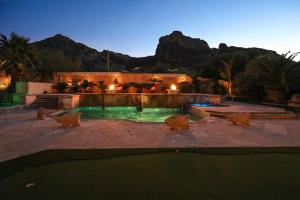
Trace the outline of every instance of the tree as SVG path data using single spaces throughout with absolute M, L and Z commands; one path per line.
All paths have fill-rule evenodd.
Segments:
M 226 83 L 228 84 L 224 85 L 228 91 L 229 96 L 233 95 L 232 94 L 232 72 L 234 60 L 234 58 L 232 58 L 228 61 L 223 61 L 225 60 L 220 61 L 224 64 L 224 69 L 222 70 L 220 76 L 221 74 L 222 79 L 226 81 Z
M 286 97 L 287 97 L 291 96 L 290 91 L 289 78 L 290 80 L 294 76 L 292 72 L 293 72 L 294 68 L 298 66 L 294 60 L 294 59 L 300 52 L 296 53 L 291 53 L 289 52 L 280 56 L 278 56 L 273 54 L 263 55 L 265 56 L 260 56 L 254 59 L 250 64 L 257 68 L 256 78 L 259 80 L 263 80 L 267 88 L 280 90 L 285 93 Z
M 12 32 L 9 38 L 2 34 L 0 36 L 0 57 L 2 61 L 1 64 L 1 69 L 11 76 L 11 84 L 9 88 L 9 92 L 14 92 L 15 88 L 15 81 L 26 80 L 27 77 L 25 72 L 31 70 L 29 69 L 34 69 L 37 64 L 36 53 L 35 51 L 29 43 L 30 39 L 24 37 Z

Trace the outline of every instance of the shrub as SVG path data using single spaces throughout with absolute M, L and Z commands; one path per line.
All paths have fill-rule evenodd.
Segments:
M 233 82 L 233 91 L 235 95 L 242 97 L 253 98 L 260 99 L 264 98 L 265 94 L 264 84 L 256 79 L 256 78 L 250 75 L 248 75 L 244 73 L 239 73 L 235 78 Z
M 140 83 L 132 82 L 128 82 L 130 83 L 125 83 L 123 89 L 126 90 L 130 87 L 132 86 L 137 88 L 141 88 L 141 84 Z
M 64 82 L 58 82 L 55 86 L 54 84 L 54 88 L 60 93 L 64 93 L 65 91 L 68 87 L 68 83 Z
M 84 81 L 80 84 L 81 88 L 86 89 L 88 86 L 89 88 L 89 81 L 85 79 L 86 80 L 82 80 Z
M 181 93 L 194 93 L 196 89 L 194 84 L 192 84 L 187 82 L 183 82 L 179 84 L 179 89 Z
M 98 84 L 99 89 L 104 90 L 107 88 L 106 85 L 105 85 L 103 80 L 101 81 L 99 81 L 99 86 Z
M 75 93 L 79 91 L 79 87 L 80 88 L 77 80 L 72 80 L 71 88 L 71 92 Z
M 146 89 L 150 90 L 154 84 L 152 83 L 142 83 L 141 86 L 142 88 L 146 88 Z

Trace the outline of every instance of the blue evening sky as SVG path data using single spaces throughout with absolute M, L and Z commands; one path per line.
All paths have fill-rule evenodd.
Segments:
M 221 41 L 229 45 L 248 47 L 260 47 L 274 50 L 280 53 L 300 51 L 300 0 L 294 0 L 108 0 L 104 1 L 76 0 L 0 0 L 0 33 L 8 34 L 13 31 L 30 38 L 34 41 L 43 39 L 58 33 L 65 35 L 77 41 L 99 50 L 107 49 L 133 56 L 140 56 L 153 55 L 160 36 L 168 34 L 175 30 L 180 30 L 186 35 L 206 40 L 211 47 L 217 47 Z

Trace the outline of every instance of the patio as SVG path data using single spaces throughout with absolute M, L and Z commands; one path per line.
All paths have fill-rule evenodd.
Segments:
M 122 120 L 82 120 L 79 128 L 63 128 L 52 119 L 47 117 L 44 121 L 37 120 L 35 110 L 28 110 L 24 109 L 5 113 L 0 115 L 0 161 L 6 160 L 47 149 L 78 149 L 101 148 L 122 148 L 179 147 L 259 147 L 286 146 L 300 146 L 300 120 L 251 120 L 250 127 L 240 127 L 234 125 L 226 119 L 211 117 L 206 119 L 191 123 L 189 131 L 176 132 L 171 130 L 163 123 L 140 123 Z

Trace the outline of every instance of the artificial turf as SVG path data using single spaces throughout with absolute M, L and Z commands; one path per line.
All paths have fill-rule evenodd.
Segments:
M 149 151 L 141 150 L 105 150 L 99 150 L 97 157 L 94 152 L 89 154 L 90 160 L 77 160 L 75 154 L 79 155 L 83 159 L 85 154 L 79 150 L 67 153 L 58 150 L 51 154 L 44 152 L 25 158 L 21 161 L 13 160 L 0 164 L 0 170 L 2 170 L 0 185 L 0 199 L 37 199 L 41 200 L 52 199 L 159 199 L 276 199 L 300 199 L 300 157 L 299 150 L 284 150 L 278 151 L 269 150 L 245 151 L 240 149 L 236 151 L 231 149 L 228 153 L 222 153 L 220 149 L 216 151 L 190 150 L 181 150 L 177 153 L 175 148 Z M 53 163 L 28 167 L 35 159 L 47 161 L 47 158 L 52 158 Z M 8 169 L 17 164 L 21 167 L 13 173 Z M 34 186 L 28 188 L 24 186 L 29 183 L 34 183 Z M 54 162 L 54 155 L 62 162 Z M 61 161 L 61 154 L 64 154 L 65 161 Z M 11 173 L 5 176 L 4 171 Z

